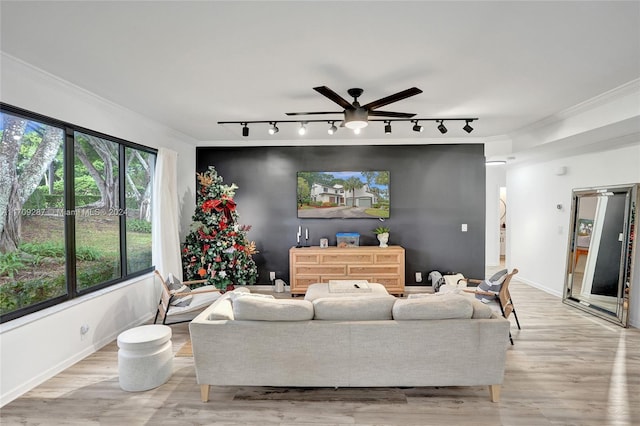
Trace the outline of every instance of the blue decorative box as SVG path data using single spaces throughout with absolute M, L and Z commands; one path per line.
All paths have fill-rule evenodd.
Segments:
M 355 247 L 359 246 L 359 241 L 360 233 L 336 233 L 337 243 L 337 247 Z

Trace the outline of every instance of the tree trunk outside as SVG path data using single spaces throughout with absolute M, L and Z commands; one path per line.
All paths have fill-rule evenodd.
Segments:
M 0 254 L 15 251 L 20 243 L 22 211 L 22 206 L 32 194 L 42 179 L 45 172 L 55 157 L 64 139 L 64 133 L 62 129 L 49 126 L 43 126 L 42 140 L 31 158 L 19 174 L 17 169 L 20 148 L 28 120 L 18 118 L 4 113 L 4 129 L 0 154 L 0 219 Z
M 4 225 L 2 231 L 0 231 L 0 253 L 9 253 L 17 250 L 21 234 L 21 213 L 22 203 L 20 203 L 20 198 L 17 194 L 18 190 L 18 184 L 15 180 L 13 185 L 12 185 L 9 199 L 9 203 L 7 207 L 5 216 L 3 220 Z

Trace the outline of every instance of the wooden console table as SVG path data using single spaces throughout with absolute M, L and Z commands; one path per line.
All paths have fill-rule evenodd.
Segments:
M 386 248 L 382 248 L 375 246 L 361 246 L 344 248 L 332 247 L 325 248 L 315 247 L 290 248 L 290 282 L 291 294 L 304 294 L 310 284 L 332 280 L 349 279 L 361 279 L 383 284 L 389 293 L 400 295 L 404 293 L 405 281 L 405 250 L 400 246 L 390 246 Z

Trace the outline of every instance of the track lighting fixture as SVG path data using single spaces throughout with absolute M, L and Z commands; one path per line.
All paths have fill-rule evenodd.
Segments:
M 437 127 L 438 130 L 443 134 L 447 133 L 448 129 L 444 126 L 443 121 L 444 120 L 440 120 L 439 123 L 440 123 Z
M 409 122 L 413 125 L 412 130 L 416 132 L 423 132 L 424 128 L 419 121 L 431 121 L 437 123 L 437 128 L 442 135 L 449 131 L 444 125 L 444 121 L 453 121 L 466 122 L 462 128 L 465 132 L 470 133 L 475 129 L 470 124 L 479 119 L 475 117 L 466 117 L 432 118 L 426 117 L 409 119 L 403 118 L 375 119 L 377 118 L 368 119 L 368 123 L 380 122 L 384 123 L 384 130 L 385 134 L 392 134 L 392 122 Z M 278 123 L 295 123 L 299 125 L 298 134 L 302 136 L 307 133 L 307 125 L 310 123 L 325 123 L 330 126 L 327 130 L 329 135 L 335 134 L 339 128 L 335 124 L 337 120 L 317 119 L 309 120 L 280 120 L 276 121 L 270 120 L 242 121 L 221 121 L 217 124 L 240 124 L 242 127 L 242 137 L 249 137 L 249 124 L 269 124 L 268 133 L 273 135 L 279 132 Z M 358 135 L 365 126 L 357 126 L 349 125 L 350 122 L 345 121 L 340 127 L 344 126 L 353 130 L 354 134 Z M 358 116 L 355 112 L 353 116 Z

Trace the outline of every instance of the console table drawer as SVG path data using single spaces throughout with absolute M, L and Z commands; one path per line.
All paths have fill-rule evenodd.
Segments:
M 373 254 L 369 253 L 364 253 L 360 254 L 356 253 L 342 253 L 340 254 L 322 254 L 320 257 L 320 263 L 325 264 L 371 264 L 374 262 L 373 258 Z
M 358 265 L 348 265 L 347 275 L 363 275 L 390 274 L 396 276 L 399 274 L 399 269 L 400 269 L 398 265 L 368 265 L 364 266 Z
M 311 274 L 316 275 L 327 275 L 327 274 L 344 276 L 348 274 L 347 273 L 346 265 L 296 265 L 294 271 L 295 275 L 307 275 Z

